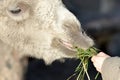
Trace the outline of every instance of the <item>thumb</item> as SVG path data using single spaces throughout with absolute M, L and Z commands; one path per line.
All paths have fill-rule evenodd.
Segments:
M 97 54 L 97 56 L 105 56 L 108 55 L 103 52 L 99 52 L 101 53 Z

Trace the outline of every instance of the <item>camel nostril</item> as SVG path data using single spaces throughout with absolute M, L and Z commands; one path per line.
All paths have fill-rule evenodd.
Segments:
M 85 34 L 85 32 L 82 28 L 82 32 L 81 30 L 82 34 Z

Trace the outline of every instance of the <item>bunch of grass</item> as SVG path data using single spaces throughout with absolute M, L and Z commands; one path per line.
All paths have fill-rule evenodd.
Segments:
M 88 63 L 90 58 L 98 53 L 100 50 L 96 49 L 98 48 L 92 47 L 91 47 L 86 50 L 80 49 L 82 48 L 75 47 L 75 48 L 77 51 L 77 57 L 80 61 L 80 62 L 75 71 L 75 74 L 74 74 L 67 79 L 68 80 L 69 80 L 74 76 L 77 74 L 78 75 L 76 79 L 77 80 L 84 80 L 85 74 L 87 76 L 88 80 L 91 80 L 89 75 L 88 72 Z M 95 78 L 95 80 L 97 79 L 99 73 L 98 73 Z

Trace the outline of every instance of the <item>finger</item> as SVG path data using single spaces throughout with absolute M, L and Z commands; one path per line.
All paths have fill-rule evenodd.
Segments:
M 97 71 L 101 72 L 100 65 L 95 63 L 93 63 L 93 64 Z
M 107 55 L 103 52 L 101 52 L 96 56 L 105 56 Z
M 101 69 L 97 68 L 95 69 L 100 72 L 101 72 Z
M 93 56 L 91 59 L 92 62 L 94 62 L 96 58 L 96 56 Z

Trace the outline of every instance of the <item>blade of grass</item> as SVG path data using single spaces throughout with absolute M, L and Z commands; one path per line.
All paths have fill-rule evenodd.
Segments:
M 75 47 L 77 55 L 77 58 L 81 61 L 79 65 L 77 67 L 75 71 L 75 73 L 78 73 L 78 75 L 76 79 L 77 80 L 84 80 L 85 73 L 88 79 L 89 80 L 90 80 L 90 77 L 87 70 L 88 70 L 88 63 L 90 58 L 98 53 L 100 50 L 94 47 L 90 47 L 90 48 L 86 50 L 80 49 L 82 48 Z M 99 74 L 97 74 L 95 78 L 95 80 L 96 80 Z M 68 80 L 68 79 L 67 78 L 67 80 Z

